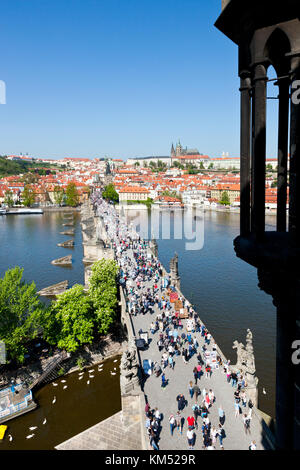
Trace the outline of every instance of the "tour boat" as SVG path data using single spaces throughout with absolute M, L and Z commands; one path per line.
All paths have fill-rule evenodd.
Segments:
M 6 215 L 15 215 L 22 214 L 20 215 L 31 214 L 43 214 L 43 210 L 38 208 L 21 208 L 19 209 L 6 211 Z

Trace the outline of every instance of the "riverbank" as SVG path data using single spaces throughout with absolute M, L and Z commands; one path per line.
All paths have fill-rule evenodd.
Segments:
M 55 206 L 57 207 L 48 206 L 44 206 L 40 205 L 39 207 L 45 212 L 79 212 L 81 211 L 81 207 L 71 207 L 67 206 L 65 207 L 61 207 Z
M 85 361 L 85 365 L 81 368 L 83 369 L 97 364 L 115 356 L 122 354 L 122 346 L 123 340 L 117 341 L 111 334 L 104 337 L 97 343 L 91 346 L 87 346 L 73 355 L 59 366 L 59 369 L 63 369 L 63 373 L 56 372 L 56 377 L 66 375 L 80 369 L 76 361 L 81 358 Z M 54 356 L 60 351 L 54 350 L 52 355 L 48 357 L 43 356 L 41 359 L 31 364 L 25 365 L 13 370 L 9 370 L 5 371 L 2 367 L 0 378 L 0 387 L 3 388 L 10 385 L 13 378 L 15 384 L 24 383 L 30 384 L 40 377 L 44 372 L 53 359 Z M 45 384 L 53 380 L 53 374 L 51 380 L 45 380 Z

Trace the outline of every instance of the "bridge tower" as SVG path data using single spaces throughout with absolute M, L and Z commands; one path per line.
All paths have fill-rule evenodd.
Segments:
M 276 386 L 276 444 L 278 449 L 300 449 L 300 356 L 297 352 L 300 347 L 300 15 L 299 0 L 222 0 L 222 12 L 214 25 L 238 46 L 241 101 L 241 141 L 240 154 L 241 162 L 240 235 L 233 241 L 237 256 L 257 268 L 260 288 L 273 296 L 273 302 L 277 309 Z M 266 95 L 268 78 L 267 71 L 271 64 L 277 73 L 276 83 L 279 93 L 278 138 L 277 213 L 275 231 L 266 231 L 265 223 L 266 151 Z

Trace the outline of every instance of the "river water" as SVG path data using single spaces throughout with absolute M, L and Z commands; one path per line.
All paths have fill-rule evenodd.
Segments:
M 79 381 L 79 372 L 75 372 L 55 381 L 56 387 L 51 383 L 38 390 L 34 395 L 34 400 L 39 404 L 37 409 L 5 423 L 8 427 L 4 440 L 0 442 L 0 450 L 50 450 L 59 444 L 118 412 L 121 408 L 119 369 L 119 360 L 109 359 L 103 363 L 103 370 L 99 372 L 97 366 L 93 365 L 87 370 L 95 370 L 91 374 L 94 378 L 89 378 L 89 371 L 84 373 L 83 378 Z M 9 441 L 9 434 L 13 437 L 13 441 Z M 28 428 L 36 427 L 38 428 L 32 431 Z M 111 376 L 111 371 L 117 374 Z M 32 438 L 26 438 L 34 433 Z M 57 401 L 53 404 L 54 397 Z M 67 381 L 62 384 L 61 380 Z M 46 418 L 46 424 L 43 423 Z
M 256 269 L 238 258 L 234 252 L 233 241 L 239 234 L 239 214 L 221 212 L 196 210 L 167 210 L 160 213 L 156 210 L 148 211 L 131 209 L 126 211 L 128 223 L 133 225 L 144 237 L 155 237 L 158 244 L 158 257 L 168 272 L 170 260 L 177 251 L 178 256 L 179 274 L 181 278 L 181 289 L 186 298 L 193 304 L 200 317 L 212 334 L 222 351 L 232 364 L 236 363 L 236 352 L 232 348 L 234 339 L 245 344 L 248 327 L 252 331 L 259 390 L 259 408 L 271 416 L 275 416 L 275 395 L 276 311 L 271 297 L 259 289 Z M 266 230 L 275 230 L 275 216 L 266 216 Z M 266 395 L 262 393 L 263 387 L 267 391 Z M 193 233 L 197 234 L 193 241 Z
M 259 290 L 256 270 L 236 257 L 233 247 L 233 240 L 239 233 L 239 215 L 217 212 L 207 212 L 201 217 L 204 229 L 204 246 L 198 250 L 186 250 L 186 238 L 174 239 L 174 230 L 179 222 L 174 213 L 169 214 L 171 218 L 171 234 L 167 239 L 158 239 L 159 258 L 167 269 L 175 251 L 178 255 L 182 292 L 192 303 L 225 355 L 234 363 L 236 358 L 232 345 L 235 339 L 245 343 L 246 329 L 250 328 L 253 334 L 253 340 L 259 384 L 259 407 L 273 417 L 275 412 L 275 355 L 276 333 L 276 311 L 270 296 Z M 8 423 L 10 427 L 9 433 L 14 434 L 14 441 L 10 442 L 5 438 L 0 448 L 48 449 L 116 412 L 120 409 L 119 384 L 119 377 L 101 372 L 87 387 L 85 380 L 78 381 L 77 373 L 67 378 L 69 388 L 63 391 L 60 385 L 55 392 L 58 402 L 52 406 L 53 385 L 48 385 L 37 392 L 34 397 L 40 405 L 38 409 Z M 84 271 L 82 261 L 82 244 L 79 213 L 74 213 L 75 247 L 71 249 L 57 247 L 57 243 L 72 238 L 58 233 L 69 228 L 61 225 L 66 222 L 61 212 L 46 212 L 42 215 L 6 216 L 0 217 L 0 277 L 7 269 L 18 265 L 24 268 L 24 277 L 26 281 L 34 280 L 39 290 L 50 285 L 67 279 L 70 287 L 78 282 L 83 283 Z M 52 260 L 72 253 L 73 263 L 71 269 L 50 265 Z M 39 432 L 31 439 L 26 440 L 28 426 L 39 426 Z M 49 427 L 40 424 L 48 413 Z M 273 226 L 274 218 L 270 217 L 266 221 L 271 230 Z M 147 212 L 143 211 L 143 218 L 149 218 Z M 266 395 L 262 394 L 263 387 L 268 391 Z
M 181 278 L 181 290 L 194 306 L 200 317 L 210 331 L 226 357 L 231 360 L 233 365 L 236 361 L 236 353 L 232 348 L 234 339 L 244 343 L 248 327 L 252 331 L 257 373 L 259 380 L 259 405 L 260 409 L 271 416 L 275 416 L 275 398 L 276 310 L 272 302 L 272 297 L 268 295 L 259 289 L 256 269 L 238 258 L 235 254 L 233 246 L 233 239 L 239 235 L 239 215 L 211 211 L 204 214 L 204 241 L 203 248 L 198 251 L 186 250 L 186 240 L 158 240 L 158 257 L 167 269 L 170 261 L 176 251 L 178 255 L 179 274 Z M 274 219 L 271 215 L 266 221 L 269 229 L 273 229 Z M 262 388 L 266 389 L 267 395 L 262 394 Z

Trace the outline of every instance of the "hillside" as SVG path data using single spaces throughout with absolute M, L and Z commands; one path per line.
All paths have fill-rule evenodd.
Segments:
M 0 156 L 0 177 L 8 176 L 12 175 L 16 175 L 24 173 L 32 172 L 34 167 L 35 169 L 44 168 L 55 169 L 57 166 L 44 163 L 38 163 L 8 160 Z

